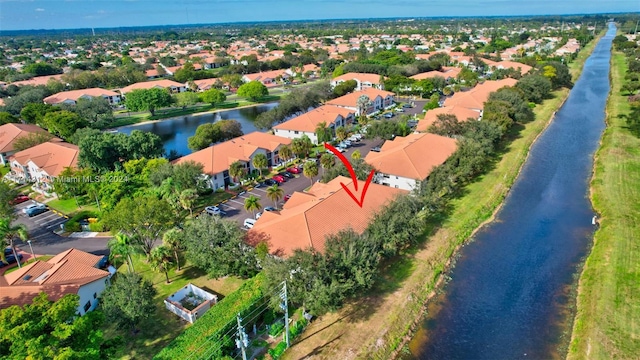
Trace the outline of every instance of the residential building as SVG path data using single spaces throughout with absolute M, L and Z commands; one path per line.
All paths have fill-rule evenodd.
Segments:
M 243 164 L 246 171 L 249 172 L 256 170 L 252 163 L 253 158 L 259 153 L 266 154 L 269 168 L 281 162 L 278 153 L 281 146 L 291 144 L 291 139 L 259 132 L 253 132 L 248 134 L 217 144 L 185 156 L 174 161 L 175 165 L 188 161 L 192 161 L 202 164 L 204 174 L 208 176 L 209 186 L 215 190 L 226 187 L 234 182 L 228 171 L 231 164 L 237 161 Z
M 101 97 L 107 100 L 112 105 L 116 105 L 120 103 L 121 97 L 119 93 L 112 91 L 99 88 L 91 88 L 85 89 L 60 92 L 43 99 L 44 103 L 53 105 L 65 103 L 66 104 L 75 105 L 79 99 L 85 99 L 90 100 L 96 97 Z
M 8 123 L 0 126 L 0 164 L 3 166 L 7 164 L 9 157 L 16 153 L 15 146 L 15 141 L 23 137 L 36 133 L 48 134 L 48 132 L 36 125 L 26 124 Z M 63 140 L 53 137 L 50 141 L 54 142 Z
M 331 81 L 331 86 L 334 87 L 339 84 L 351 80 L 355 80 L 357 84 L 356 90 L 362 90 L 370 88 L 376 88 L 374 89 L 384 90 L 384 86 L 381 75 L 369 73 L 347 73 L 334 78 Z
M 424 118 L 417 123 L 416 131 L 422 132 L 426 132 L 431 125 L 437 120 L 438 115 L 454 115 L 460 121 L 465 121 L 469 119 L 478 120 L 481 118 L 482 112 L 475 110 L 466 108 L 459 106 L 446 106 L 442 107 L 428 110 L 425 114 Z
M 287 79 L 291 76 L 284 70 L 272 70 L 258 73 L 248 74 L 243 75 L 242 80 L 245 82 L 258 81 L 268 87 L 278 86 L 279 85 L 278 81 Z
M 450 138 L 428 133 L 414 133 L 404 137 L 397 137 L 393 140 L 384 142 L 380 152 L 369 152 L 364 161 L 376 169 L 376 175 L 373 182 L 391 187 L 410 191 L 416 188 L 420 182 L 427 178 L 434 168 L 444 163 L 457 149 L 457 140 Z
M 140 89 L 151 89 L 153 88 L 168 89 L 170 93 L 178 93 L 186 91 L 186 85 L 171 80 L 165 79 L 152 81 L 141 82 L 130 85 L 120 89 L 120 93 L 125 96 L 129 92 Z
M 405 191 L 371 183 L 369 187 L 361 208 L 343 188 L 341 183 L 351 189 L 355 188 L 352 179 L 340 176 L 325 184 L 317 182 L 306 192 L 294 192 L 281 211 L 273 212 L 264 212 L 249 232 L 248 236 L 267 240 L 271 254 L 281 257 L 286 257 L 292 255 L 295 249 L 307 249 L 312 248 L 320 252 L 324 252 L 326 237 L 348 228 L 353 229 L 356 233 L 361 233 L 365 230 L 375 213 L 400 194 L 405 194 Z M 364 181 L 358 181 L 360 190 L 365 186 Z
M 499 62 L 492 61 L 487 59 L 482 59 L 482 61 L 486 63 L 492 70 L 501 69 L 507 69 L 511 68 L 519 71 L 522 76 L 526 74 L 533 68 L 531 66 L 517 62 L 504 60 Z M 494 71 L 489 71 L 486 73 L 490 74 Z
M 488 100 L 490 93 L 498 90 L 503 87 L 508 87 L 515 86 L 517 80 L 510 78 L 506 78 L 501 80 L 489 80 L 477 85 L 472 90 L 461 92 L 457 92 L 452 96 L 448 98 L 444 101 L 444 106 L 457 106 L 475 110 L 481 112 L 484 107 L 484 103 Z
M 41 292 L 47 293 L 49 300 L 55 301 L 67 294 L 77 294 L 80 298 L 78 310 L 78 314 L 82 315 L 96 308 L 99 302 L 98 298 L 110 283 L 110 278 L 115 272 L 115 268 L 111 267 L 107 271 L 99 269 L 106 264 L 105 257 L 91 254 L 72 248 L 46 261 L 37 260 L 32 263 L 3 276 L 0 276 L 0 308 L 6 308 L 13 305 L 23 306 L 31 303 L 34 298 Z
M 386 91 L 373 88 L 367 88 L 367 89 L 350 93 L 332 100 L 327 101 L 325 105 L 331 105 L 346 108 L 354 111 L 356 116 L 360 115 L 360 109 L 358 105 L 358 99 L 362 96 L 368 97 L 371 102 L 370 106 L 365 110 L 365 114 L 369 115 L 375 112 L 380 111 L 393 105 L 395 101 L 393 92 Z
M 65 169 L 69 167 L 74 168 L 77 166 L 79 152 L 79 148 L 75 145 L 63 142 L 55 142 L 49 141 L 24 150 L 17 152 L 9 158 L 12 176 L 23 181 L 34 183 L 33 188 L 38 191 L 51 192 L 53 188 L 53 182 L 58 175 Z
M 353 123 L 355 118 L 355 111 L 347 108 L 330 105 L 323 105 L 289 120 L 272 127 L 275 135 L 292 139 L 296 138 L 300 138 L 305 135 L 316 145 L 318 141 L 315 131 L 318 125 L 323 122 L 330 128 L 334 130 L 338 127 L 347 125 Z
M 433 78 L 438 76 L 443 78 L 448 81 L 456 78 L 460 73 L 462 69 L 457 67 L 443 67 L 441 71 L 431 71 L 414 75 L 409 78 L 416 80 L 421 80 L 429 78 Z
M 30 85 L 33 86 L 46 86 L 50 79 L 54 79 L 53 80 L 62 82 L 62 78 L 63 74 L 58 74 L 56 75 L 51 75 L 37 76 L 27 80 L 23 80 L 12 82 L 11 85 L 22 86 Z

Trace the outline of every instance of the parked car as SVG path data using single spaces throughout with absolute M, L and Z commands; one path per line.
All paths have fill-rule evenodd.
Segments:
M 19 204 L 27 201 L 31 199 L 26 195 L 24 194 L 18 194 L 14 199 L 10 201 L 10 204 L 13 205 Z
M 362 139 L 354 135 L 352 135 L 348 140 L 352 142 L 358 142 Z
M 30 206 L 25 212 L 28 217 L 32 217 L 38 215 L 47 211 L 47 207 L 43 204 L 37 204 L 34 206 Z
M 255 216 L 255 218 L 256 220 L 260 218 L 262 214 L 262 212 L 258 212 Z
M 244 220 L 243 226 L 248 229 L 250 229 L 255 225 L 256 221 L 255 219 L 248 218 Z
M 301 172 L 299 168 L 297 167 L 291 167 L 286 170 L 287 172 L 295 174 L 299 174 Z
M 285 171 L 286 172 L 281 172 L 277 174 L 286 178 L 291 179 L 295 178 L 295 176 L 294 175 L 290 173 Z
M 344 140 L 343 142 L 347 147 L 351 147 L 353 145 L 351 141 L 348 140 Z
M 16 259 L 17 258 L 13 255 L 9 255 L 5 257 L 5 263 L 8 264 L 12 264 L 17 262 Z M 18 258 L 21 262 L 23 258 L 23 256 L 22 254 L 18 254 Z
M 11 247 L 8 247 L 4 249 L 4 252 L 5 256 L 13 254 L 13 251 Z
M 274 185 L 278 185 L 278 182 L 272 179 L 266 179 L 264 182 L 265 185 L 270 186 Z
M 380 152 L 381 150 L 381 148 L 376 146 L 377 147 L 373 147 L 371 150 L 371 151 L 376 152 Z
M 291 197 L 291 196 L 292 195 L 288 194 L 284 196 L 284 202 L 288 201 Z
M 404 108 L 412 108 L 412 105 L 408 103 L 406 103 L 401 106 Z
M 388 119 L 393 118 L 394 114 L 390 113 L 386 113 L 385 115 L 384 113 L 384 117 Z
M 264 210 L 265 211 L 273 212 L 271 211 L 277 211 L 277 209 L 273 207 L 265 207 Z
M 22 209 L 22 212 L 26 214 L 29 210 L 40 206 L 43 206 L 43 204 L 38 203 L 34 202 L 34 203 L 29 205 Z
M 395 111 L 398 112 L 403 112 L 406 111 L 402 108 L 396 108 Z
M 273 180 L 277 182 L 279 184 L 281 184 L 287 181 L 286 178 L 280 175 L 274 175 L 273 178 Z
M 210 215 L 214 215 L 223 216 L 227 214 L 227 213 L 218 207 L 216 206 L 208 206 L 205 208 L 205 212 Z

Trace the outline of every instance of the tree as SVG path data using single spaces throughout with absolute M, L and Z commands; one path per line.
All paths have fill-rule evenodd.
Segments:
M 266 195 L 270 200 L 274 201 L 274 207 L 277 208 L 278 206 L 278 202 L 284 195 L 284 190 L 283 190 L 276 184 L 274 184 L 266 189 Z
M 260 174 L 261 178 L 263 174 L 263 169 L 267 168 L 268 166 L 268 160 L 265 154 L 261 153 L 257 153 L 252 160 L 252 162 L 253 166 L 259 170 Z
M 286 162 L 287 161 L 292 158 L 293 154 L 290 146 L 286 145 L 282 145 L 278 153 L 280 158 Z
M 195 78 L 195 69 L 194 65 L 190 62 L 186 62 L 183 66 L 174 73 L 174 78 L 177 82 L 184 83 Z
M 52 75 L 61 73 L 61 70 L 50 64 L 43 62 L 32 63 L 27 65 L 22 69 L 24 73 L 33 74 L 37 76 Z
M 202 178 L 203 170 L 203 164 L 192 161 L 186 161 L 176 165 L 173 165 L 170 177 L 173 179 L 173 186 L 178 193 L 187 190 L 201 191 L 205 186 Z
M 259 271 L 254 249 L 244 242 L 245 233 L 240 229 L 235 221 L 224 220 L 216 216 L 202 216 L 185 224 L 183 231 L 183 243 L 186 250 L 186 257 L 194 266 L 207 272 L 210 277 L 215 278 L 228 275 L 233 275 L 249 277 L 254 275 Z
M 153 117 L 155 114 L 155 110 L 159 108 L 171 105 L 172 99 L 167 89 L 151 88 L 153 89 L 136 89 L 126 94 L 125 105 L 130 111 L 149 111 Z
M 134 198 L 124 198 L 118 202 L 114 209 L 110 211 L 105 215 L 104 222 L 114 232 L 122 232 L 130 236 L 136 245 L 149 257 L 155 241 L 160 238 L 165 231 L 173 227 L 176 220 L 170 206 L 165 200 L 161 200 L 153 196 L 145 196 Z
M 129 328 L 134 335 L 136 332 L 136 326 L 143 320 L 152 316 L 156 310 L 156 306 L 154 302 L 154 298 L 157 293 L 151 282 L 134 273 L 123 273 L 118 275 L 116 281 L 102 294 L 102 307 L 106 315 L 107 321 L 115 323 L 120 327 L 125 328 Z
M 188 106 L 194 105 L 198 103 L 200 99 L 199 95 L 193 92 L 181 92 L 183 93 L 178 93 L 173 95 L 174 100 L 173 100 L 177 106 L 181 107 L 184 109 Z
M 38 103 L 29 103 L 22 107 L 20 112 L 20 116 L 24 122 L 31 124 L 42 124 L 42 121 L 46 113 L 60 110 L 51 105 L 40 102 Z
M 210 103 L 213 107 L 214 105 L 222 103 L 226 101 L 226 97 L 225 93 L 217 89 L 213 88 L 208 90 L 207 90 L 202 93 L 201 96 L 203 102 Z
M 546 77 L 541 75 L 531 74 L 533 75 L 527 75 L 523 77 L 516 83 L 516 87 L 521 90 L 528 101 L 538 104 L 548 97 L 550 93 L 552 88 L 552 84 L 550 80 Z
M 318 167 L 315 161 L 306 161 L 303 167 L 303 175 L 308 178 L 310 179 L 310 182 L 312 186 L 313 184 L 313 178 L 318 175 Z
M 195 200 L 198 198 L 198 194 L 196 190 L 194 189 L 186 189 L 179 193 L 179 202 L 183 209 L 188 210 L 191 217 L 192 215 L 193 217 L 193 208 L 195 204 Z
M 317 126 L 315 130 L 315 134 L 317 138 L 317 144 L 321 144 L 325 142 L 331 141 L 332 137 L 332 132 L 331 128 L 328 127 L 326 122 L 322 122 L 317 125 Z
M 359 112 L 359 116 L 364 118 L 367 114 L 367 109 L 373 104 L 369 97 L 365 95 L 361 95 L 357 100 L 356 104 Z
M 322 166 L 323 170 L 323 176 L 326 172 L 326 168 L 327 170 L 335 165 L 335 156 L 330 153 L 324 153 L 320 158 L 320 165 Z
M 104 341 L 103 332 L 105 318 L 103 313 L 99 310 L 91 311 L 82 316 L 77 316 L 79 304 L 79 296 L 75 294 L 68 294 L 55 301 L 49 301 L 46 293 L 42 292 L 29 303 L 21 307 L 15 305 L 0 310 L 0 356 L 4 359 L 78 359 L 95 360 L 111 358 L 115 355 L 116 346 L 118 341 Z
M 268 89 L 265 85 L 258 81 L 251 81 L 242 85 L 238 88 L 237 95 L 248 99 L 252 101 L 256 101 L 268 95 L 269 95 Z
M 88 126 L 88 122 L 80 117 L 78 114 L 69 111 L 63 110 L 62 111 L 48 112 L 43 118 L 41 126 L 45 127 L 53 134 L 57 135 L 65 139 L 69 139 L 77 130 Z
M 18 195 L 18 191 L 11 187 L 8 182 L 0 181 L 0 219 L 14 219 L 16 215 L 14 207 L 11 205 L 11 201 Z
M 326 183 L 330 181 L 339 176 L 344 176 L 350 178 L 350 173 L 343 163 L 341 161 L 336 163 L 336 165 L 327 170 L 323 175 L 322 180 L 323 183 Z M 373 168 L 362 159 L 357 160 L 352 160 L 351 164 L 358 180 L 365 181 Z
M 169 247 L 164 245 L 162 245 L 152 249 L 151 253 L 150 262 L 151 266 L 155 271 L 160 272 L 165 274 L 166 279 L 166 283 L 169 285 L 170 281 L 168 273 L 173 264 L 171 260 L 171 251 Z
M 17 255 L 14 240 L 19 239 L 26 242 L 28 238 L 28 234 L 26 226 L 22 224 L 12 225 L 10 218 L 2 218 L 0 221 L 0 239 L 3 239 L 6 244 L 11 248 L 15 257 L 17 261 L 18 267 L 21 267 L 20 261 Z M 0 255 L 3 262 L 5 259 L 4 250 Z
M 120 137 L 122 146 L 120 156 L 125 162 L 132 159 L 143 159 L 141 158 L 151 159 L 161 157 L 164 153 L 163 143 L 161 138 L 157 135 L 148 131 L 133 130 L 128 136 Z
M 348 134 L 348 133 L 347 129 L 343 126 L 338 126 L 335 131 L 337 140 L 340 141 L 342 141 L 347 138 Z
M 300 158 L 307 157 L 309 152 L 313 146 L 311 141 L 308 136 L 304 135 L 302 137 L 293 139 L 291 144 L 291 148 L 292 152 L 296 154 L 296 156 Z
M 123 259 L 127 264 L 128 270 L 130 273 L 135 272 L 134 265 L 131 256 L 135 251 L 131 239 L 126 235 L 122 233 L 118 233 L 110 240 L 107 245 L 110 251 L 109 258 L 113 261 L 117 257 L 125 258 Z
M 102 97 L 96 97 L 89 99 L 80 98 L 76 104 L 67 109 L 76 112 L 79 116 L 87 121 L 95 127 L 105 127 L 114 119 L 112 108 L 108 100 Z
M 464 128 L 462 124 L 455 115 L 451 114 L 438 114 L 435 122 L 429 127 L 428 131 L 432 133 L 444 136 L 451 137 L 461 134 Z
M 221 120 L 214 123 L 207 123 L 198 126 L 194 135 L 188 138 L 188 147 L 194 151 L 203 149 L 214 143 L 231 139 L 243 135 L 240 122 L 234 120 Z
M 52 139 L 53 135 L 49 133 L 38 132 L 36 133 L 29 133 L 25 136 L 17 138 L 14 142 L 14 151 L 21 151 L 32 147 L 46 142 Z
M 359 150 L 355 150 L 351 155 L 351 157 L 353 160 L 357 160 L 361 158 L 361 154 Z
M 333 93 L 335 97 L 339 97 L 347 94 L 355 90 L 357 86 L 357 81 L 355 80 L 347 80 L 336 85 L 333 89 Z
M 260 203 L 260 198 L 257 197 L 253 195 L 250 195 L 249 197 L 245 199 L 244 203 L 244 207 L 246 211 L 250 211 L 252 213 L 252 217 L 256 218 L 255 217 L 255 212 L 260 210 L 262 207 Z
M 3 125 L 9 123 L 18 123 L 19 121 L 20 120 L 16 117 L 7 112 L 2 111 L 4 112 L 0 112 L 0 125 Z
M 244 175 L 245 171 L 245 167 L 244 164 L 238 161 L 235 161 L 230 165 L 229 170 L 229 174 L 232 178 L 234 182 L 238 182 L 240 177 Z
M 181 270 L 179 252 L 184 249 L 182 242 L 182 230 L 178 228 L 172 228 L 167 231 L 163 236 L 163 244 L 169 248 L 173 252 L 175 264 L 177 268 L 177 272 Z

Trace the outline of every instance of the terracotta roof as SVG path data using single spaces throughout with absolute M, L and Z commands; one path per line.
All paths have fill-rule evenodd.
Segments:
M 414 75 L 409 77 L 416 80 L 420 80 L 428 78 L 432 78 L 438 76 L 445 78 L 456 78 L 462 70 L 461 68 L 453 67 L 443 67 L 442 71 L 431 71 Z
M 216 78 L 212 78 L 208 79 L 194 80 L 194 82 L 198 88 L 198 89 L 202 90 L 206 90 L 211 89 L 216 82 L 222 79 Z
M 369 152 L 365 158 L 365 162 L 372 166 L 378 171 L 385 174 L 400 176 L 405 178 L 423 180 L 432 172 L 433 168 L 442 164 L 457 150 L 457 143 L 455 139 L 450 138 L 428 133 L 415 133 L 404 137 L 397 137 L 392 141 L 386 141 L 382 147 L 380 152 Z
M 488 80 L 481 84 L 479 84 L 471 90 L 463 92 L 458 92 L 449 98 L 445 99 L 444 106 L 458 106 L 467 108 L 480 110 L 484 108 L 484 103 L 488 100 L 490 93 L 494 92 L 503 87 L 508 86 L 514 86 L 517 82 L 517 80 L 509 78 L 501 80 Z
M 33 85 L 34 86 L 42 85 L 46 85 L 50 79 L 59 80 L 57 81 L 62 81 L 61 77 L 62 79 L 63 74 L 60 74 L 56 75 L 48 75 L 35 77 L 31 79 L 27 80 L 23 80 L 10 83 L 17 86 Z
M 332 82 L 343 81 L 353 80 L 357 80 L 361 82 L 368 82 L 372 84 L 380 84 L 380 74 L 364 73 L 347 73 L 332 79 Z
M 77 101 L 83 97 L 102 97 L 117 96 L 121 95 L 116 92 L 99 88 L 88 88 L 90 89 L 85 89 L 68 91 L 60 92 L 45 98 L 43 101 L 48 104 L 57 104 L 69 100 Z
M 373 101 L 377 96 L 381 96 L 383 99 L 388 96 L 392 96 L 396 95 L 392 92 L 381 90 L 374 88 L 368 88 L 363 90 L 350 93 L 337 98 L 326 102 L 327 105 L 333 105 L 347 107 L 357 108 L 357 101 L 360 96 L 365 95 L 369 97 Z
M 203 172 L 211 175 L 216 174 L 228 169 L 230 165 L 236 161 L 249 161 L 252 155 L 259 148 L 265 149 L 271 152 L 275 150 L 282 144 L 291 144 L 291 139 L 259 132 L 255 132 L 221 143 L 217 144 L 180 158 L 173 163 L 177 164 L 188 161 L 193 161 L 203 164 Z
M 120 89 L 121 94 L 125 94 L 134 90 L 142 89 L 161 88 L 180 87 L 184 87 L 184 84 L 179 83 L 168 79 L 162 79 L 164 80 L 149 81 L 136 83 Z
M 458 106 L 444 106 L 446 107 L 437 108 L 426 111 L 424 118 L 418 122 L 416 129 L 418 131 L 425 131 L 437 120 L 437 116 L 441 114 L 451 114 L 456 116 L 459 121 L 464 121 L 470 118 L 477 120 L 480 116 L 480 112 L 475 110 L 470 109 Z
M 53 142 L 49 141 L 21 151 L 14 154 L 11 159 L 26 167 L 28 161 L 31 161 L 50 176 L 58 176 L 65 168 L 70 167 L 74 168 L 77 167 L 79 148 L 75 145 L 62 142 Z
M 242 76 L 250 81 L 261 81 L 267 79 L 274 79 L 279 76 L 283 77 L 284 78 L 289 77 L 289 74 L 285 72 L 287 71 L 285 70 L 270 70 L 272 71 L 258 72 L 260 73 L 244 74 L 246 75 Z
M 21 306 L 32 303 L 34 298 L 39 295 L 40 292 L 46 292 L 50 301 L 56 301 L 68 294 L 77 294 L 79 287 L 78 285 L 49 285 L 39 286 L 19 286 L 1 287 L 0 296 L 0 308 L 7 308 L 14 305 Z
M 316 182 L 306 193 L 295 192 L 285 204 L 281 212 L 264 212 L 249 233 L 253 235 L 265 235 L 269 240 L 270 253 L 285 257 L 291 255 L 295 249 L 306 249 L 311 247 L 321 252 L 324 252 L 326 237 L 349 227 L 360 234 L 364 231 L 376 211 L 400 194 L 406 193 L 406 191 L 372 183 L 369 187 L 362 208 L 357 205 L 345 191 L 339 183 L 343 183 L 349 188 L 353 190 L 352 180 L 345 177 L 339 177 L 326 184 Z M 364 186 L 364 182 L 359 180 L 359 192 Z
M 505 61 L 507 60 L 503 61 L 497 62 L 491 65 L 496 67 L 506 69 L 510 68 L 517 69 L 515 70 L 520 69 L 520 73 L 523 75 L 529 72 L 532 68 L 531 66 L 517 62 L 511 61 Z
M 327 126 L 335 122 L 339 115 L 345 118 L 350 114 L 354 114 L 354 112 L 346 108 L 329 105 L 324 105 L 310 111 L 285 122 L 272 127 L 275 129 L 290 130 L 309 132 L 315 132 L 317 125 L 323 122 L 326 122 Z
M 36 125 L 24 124 L 9 123 L 0 126 L 0 153 L 6 153 L 14 150 L 14 143 L 17 139 L 28 135 L 34 133 L 49 133 L 43 129 Z M 56 137 L 49 141 L 62 141 Z

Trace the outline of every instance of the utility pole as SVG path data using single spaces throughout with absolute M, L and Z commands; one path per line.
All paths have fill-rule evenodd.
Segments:
M 288 305 L 288 301 L 287 290 L 286 281 L 283 281 L 282 286 L 283 284 L 283 288 L 280 294 L 280 297 L 283 302 L 279 305 L 285 312 L 285 337 L 287 348 L 291 347 L 290 346 L 289 329 Z
M 638 30 L 638 26 L 640 22 L 640 20 L 638 20 L 636 24 L 635 30 L 634 31 L 634 35 L 636 34 Z
M 237 348 L 241 349 L 243 360 L 247 360 L 246 348 L 248 347 L 248 336 L 245 331 L 243 326 L 242 325 L 242 320 L 239 312 L 237 315 L 238 332 L 237 333 L 236 344 Z

